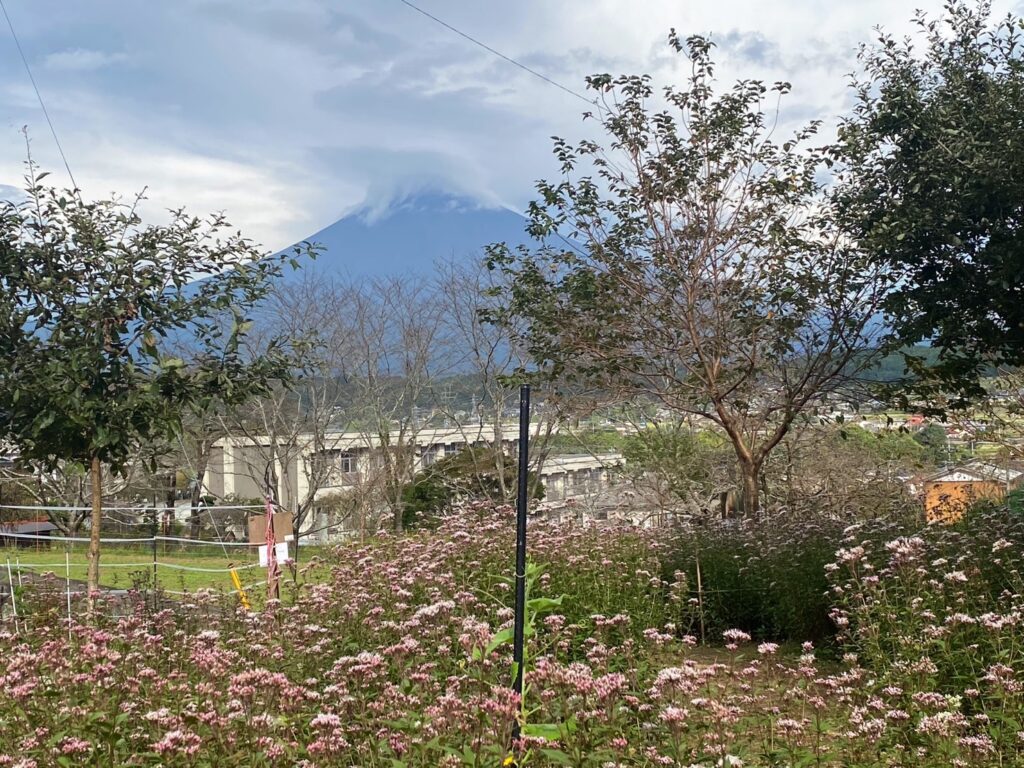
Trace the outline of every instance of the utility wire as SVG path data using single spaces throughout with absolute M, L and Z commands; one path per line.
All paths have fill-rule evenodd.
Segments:
M 557 88 L 591 105 L 598 105 L 597 100 L 588 98 L 582 94 L 554 80 L 518 61 L 498 51 L 466 33 L 465 33 L 407 0 L 398 0 L 403 4 L 492 54 Z
M 18 51 L 34 90 L 64 165 L 72 184 L 73 189 L 77 192 L 78 187 L 59 139 L 54 125 L 50 117 L 39 89 L 17 35 L 12 21 L 5 5 L 4 0 L 0 0 L 0 5 Z

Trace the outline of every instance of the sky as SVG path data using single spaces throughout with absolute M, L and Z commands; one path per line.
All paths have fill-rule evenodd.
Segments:
M 131 196 L 146 188 L 145 216 L 184 206 L 194 213 L 222 211 L 248 236 L 273 250 L 294 243 L 358 208 L 383 216 L 394 201 L 425 188 L 459 195 L 482 205 L 524 210 L 538 179 L 557 176 L 550 137 L 593 138 L 596 124 L 581 119 L 587 103 L 515 67 L 394 0 L 4 0 L 78 183 L 86 197 Z M 782 103 L 781 124 L 787 130 L 818 116 L 831 124 L 852 103 L 847 76 L 855 68 L 857 43 L 873 39 L 876 25 L 899 35 L 910 30 L 915 7 L 936 14 L 942 7 L 936 0 L 775 0 L 516 0 L 417 0 L 417 5 L 477 39 L 574 90 L 583 91 L 586 74 L 650 73 L 657 84 L 683 83 L 688 63 L 667 48 L 667 32 L 710 35 L 717 43 L 718 74 L 723 86 L 740 77 L 790 81 L 794 90 Z M 70 183 L 9 32 L 0 18 L 0 187 L 6 199 L 22 186 L 27 125 L 33 158 L 61 185 Z M 993 5 L 1001 13 L 1022 4 L 1004 0 Z

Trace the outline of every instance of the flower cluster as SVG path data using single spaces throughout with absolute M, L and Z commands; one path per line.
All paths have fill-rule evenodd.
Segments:
M 260 613 L 249 613 L 225 596 L 203 593 L 158 610 L 140 600 L 133 613 L 72 626 L 44 608 L 0 627 L 0 766 L 122 765 L 141 766 L 422 766 L 501 765 L 511 749 L 530 766 L 766 766 L 1013 765 L 1024 759 L 1024 741 L 1011 724 L 1021 719 L 1024 684 L 1016 642 L 1021 606 L 1015 584 L 985 582 L 985 600 L 970 593 L 981 584 L 977 559 L 1002 559 L 1007 580 L 1015 577 L 1019 537 L 1002 527 L 980 543 L 956 539 L 960 555 L 923 533 L 919 544 L 850 530 L 840 556 L 834 573 L 836 617 L 845 621 L 850 651 L 841 663 L 820 664 L 813 644 L 791 649 L 735 628 L 719 634 L 715 646 L 698 646 L 679 620 L 678 586 L 664 581 L 665 538 L 629 527 L 535 524 L 530 556 L 545 568 L 530 598 L 563 596 L 556 611 L 539 618 L 529 636 L 525 702 L 510 690 L 513 670 L 509 643 L 494 642 L 511 626 L 513 530 L 510 510 L 478 508 L 448 520 L 436 531 L 340 547 L 305 567 L 304 580 Z M 949 662 L 939 649 L 962 645 L 978 664 L 969 672 Z M 526 713 L 519 738 L 513 742 L 513 727 Z

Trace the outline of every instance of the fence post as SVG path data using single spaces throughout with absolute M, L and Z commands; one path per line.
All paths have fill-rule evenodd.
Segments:
M 699 624 L 702 645 L 707 643 L 706 633 L 704 603 L 704 594 L 700 558 L 700 549 L 698 548 L 696 555 L 696 567 L 697 589 Z
M 68 615 L 68 634 L 69 646 L 72 641 L 72 618 L 71 595 L 70 572 L 70 554 L 66 549 L 65 553 L 66 565 L 66 595 Z
M 9 558 L 7 558 L 6 563 L 9 589 L 11 598 L 13 616 L 15 632 L 18 632 L 18 615 L 15 588 L 11 566 Z
M 159 610 L 158 603 L 158 564 L 157 541 L 158 529 L 157 510 L 155 504 L 152 513 L 152 571 L 153 581 L 151 590 L 153 595 L 153 611 Z

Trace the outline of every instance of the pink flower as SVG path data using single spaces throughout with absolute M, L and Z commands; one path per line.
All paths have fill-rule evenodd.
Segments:
M 75 737 L 67 737 L 59 744 L 59 750 L 62 755 L 69 755 L 82 754 L 90 752 L 92 748 L 92 744 L 88 741 Z
M 865 556 L 865 549 L 861 546 L 857 546 L 848 549 L 842 548 L 836 551 L 835 556 L 839 564 L 848 565 L 858 562 Z
M 162 739 L 152 745 L 153 749 L 161 754 L 179 752 L 189 756 L 197 753 L 201 744 L 201 738 L 191 731 L 183 730 L 175 730 L 166 733 Z
M 901 566 L 910 564 L 918 560 L 925 551 L 926 543 L 920 536 L 901 537 L 889 542 L 885 546 L 890 554 L 890 566 Z
M 689 714 L 688 710 L 679 707 L 669 706 L 659 715 L 660 719 L 671 726 L 678 726 L 685 722 Z
M 723 634 L 724 639 L 730 643 L 739 644 L 737 643 L 751 642 L 751 637 L 749 634 L 738 629 L 727 629 Z

